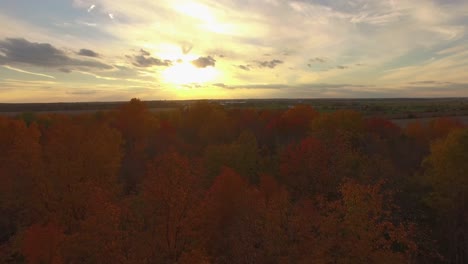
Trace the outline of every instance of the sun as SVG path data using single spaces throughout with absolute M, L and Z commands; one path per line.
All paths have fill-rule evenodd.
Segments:
M 181 61 L 163 71 L 162 74 L 164 80 L 169 83 L 179 85 L 190 84 L 194 83 L 201 84 L 214 81 L 218 77 L 219 73 L 214 67 L 199 68 L 195 67 L 192 63 L 185 61 Z

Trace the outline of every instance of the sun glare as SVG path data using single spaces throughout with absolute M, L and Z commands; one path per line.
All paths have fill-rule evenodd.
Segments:
M 189 62 L 185 62 L 178 63 L 166 69 L 162 74 L 165 81 L 172 84 L 182 85 L 195 83 L 200 84 L 206 83 L 215 80 L 219 74 L 217 70 L 213 67 L 199 68 L 196 67 Z
M 187 2 L 185 1 L 181 3 L 174 3 L 174 8 L 178 11 L 183 14 L 199 20 L 207 22 L 211 22 L 215 20 L 213 13 L 208 7 L 199 3 L 191 1 Z

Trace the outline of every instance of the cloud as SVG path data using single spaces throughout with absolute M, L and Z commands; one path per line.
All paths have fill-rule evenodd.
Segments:
M 335 67 L 338 69 L 345 69 L 349 68 L 349 66 L 339 65 Z
M 192 62 L 192 64 L 198 68 L 205 68 L 209 66 L 215 66 L 216 60 L 210 56 L 206 56 L 208 57 L 200 57 Z
M 126 56 L 132 60 L 132 64 L 137 67 L 144 67 L 161 66 L 165 66 L 167 67 L 172 65 L 172 62 L 169 60 L 162 60 L 157 58 L 151 57 L 149 52 L 145 50 L 141 49 L 140 50 L 140 54 L 138 55 L 130 56 Z
M 92 4 L 87 10 L 88 13 L 92 11 L 96 6 L 97 5 Z
M 101 69 L 111 69 L 111 66 L 98 61 L 90 60 L 81 60 L 69 57 L 65 52 L 56 48 L 48 43 L 42 43 L 30 42 L 23 38 L 9 38 L 0 41 L 0 52 L 5 55 L 0 55 L 0 65 L 11 64 L 26 64 L 36 66 L 53 68 L 74 67 L 83 67 Z
M 250 71 L 250 66 L 248 65 L 238 65 L 238 69 L 239 68 L 246 71 Z
M 99 57 L 99 54 L 91 50 L 87 49 L 80 49 L 80 50 L 77 54 L 82 56 L 93 57 Z
M 445 85 L 449 85 L 454 83 L 450 82 L 444 82 L 429 80 L 425 81 L 420 81 L 410 82 L 407 84 L 414 85 Z
M 22 73 L 38 76 L 43 77 L 54 79 L 57 79 L 53 76 L 40 73 L 32 72 L 28 71 L 13 67 L 7 65 L 3 65 L 3 67 L 8 69 L 11 70 Z
M 325 58 L 320 57 L 317 57 L 309 59 L 310 62 L 322 63 L 326 63 L 327 61 L 327 59 Z
M 148 51 L 141 49 L 140 50 L 141 55 L 146 56 L 150 56 L 150 53 Z
M 229 87 L 223 83 L 216 83 L 212 85 L 214 86 L 224 88 L 225 88 Z
M 184 42 L 181 47 L 182 51 L 183 54 L 187 54 L 192 50 L 193 46 L 191 43 Z
M 75 95 L 93 95 L 99 92 L 96 90 L 90 90 L 86 89 L 88 90 L 73 90 L 65 92 L 68 94 Z
M 227 85 L 222 88 L 231 89 L 284 89 L 292 87 L 292 86 L 285 84 L 247 84 L 243 85 Z
M 278 65 L 283 63 L 283 61 L 276 59 L 269 61 L 256 61 L 258 67 L 263 68 L 268 68 L 272 69 L 276 67 Z

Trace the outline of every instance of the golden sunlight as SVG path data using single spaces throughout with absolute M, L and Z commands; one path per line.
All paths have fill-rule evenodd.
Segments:
M 206 6 L 202 4 L 196 2 L 190 1 L 184 1 L 182 2 L 174 2 L 173 4 L 173 8 L 179 12 L 183 14 L 202 21 L 208 22 L 212 22 L 215 20 L 213 12 Z
M 191 64 L 190 62 L 184 61 L 172 66 L 168 68 L 162 72 L 163 79 L 167 82 L 173 84 L 181 85 L 194 83 L 201 84 L 213 81 L 219 76 L 219 73 L 214 67 L 198 68 Z

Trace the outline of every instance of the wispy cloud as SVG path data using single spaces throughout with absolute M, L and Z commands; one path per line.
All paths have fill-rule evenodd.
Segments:
M 39 73 L 28 71 L 13 67 L 7 65 L 3 65 L 3 67 L 8 69 L 11 70 L 22 73 L 38 76 L 52 79 L 56 79 L 55 77 L 50 75 Z
M 89 13 L 97 6 L 93 4 L 92 4 L 87 10 L 88 14 Z

